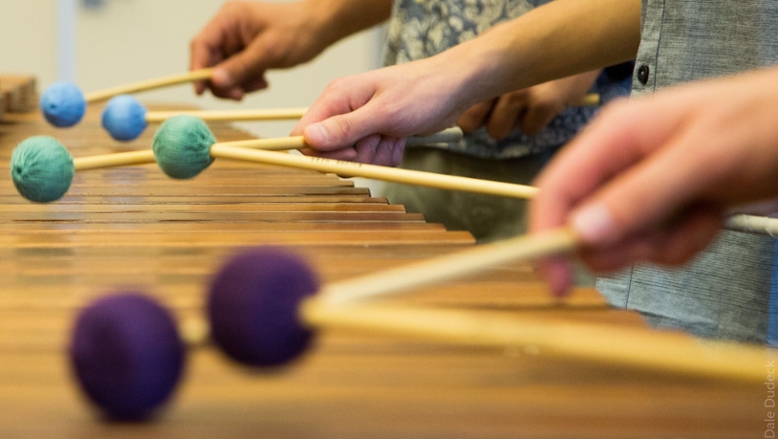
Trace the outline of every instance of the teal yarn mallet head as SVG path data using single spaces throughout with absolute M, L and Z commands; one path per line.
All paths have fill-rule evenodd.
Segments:
M 62 144 L 54 138 L 46 136 L 35 136 L 27 139 L 19 144 L 12 154 L 10 166 L 12 178 L 15 186 L 21 195 L 32 201 L 42 203 L 54 201 L 62 197 L 70 187 L 75 173 L 75 168 L 72 156 Z
M 162 124 L 156 133 L 153 140 L 153 149 L 157 162 L 161 168 L 168 176 L 178 179 L 186 179 L 194 177 L 208 167 L 214 160 L 210 154 L 211 147 L 216 141 L 207 124 L 197 117 L 181 115 L 169 119 Z

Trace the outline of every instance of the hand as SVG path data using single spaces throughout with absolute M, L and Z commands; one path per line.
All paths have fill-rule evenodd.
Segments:
M 508 137 L 516 128 L 520 128 L 525 135 L 536 135 L 569 106 L 573 105 L 582 99 L 591 88 L 601 71 L 593 71 L 545 83 L 532 87 L 507 93 L 497 98 L 477 104 L 470 108 L 457 120 L 457 124 L 467 133 L 474 131 L 481 127 L 485 127 L 490 136 L 498 140 Z
M 672 265 L 681 264 L 707 245 L 718 232 L 725 210 L 730 207 L 773 198 L 778 194 L 775 176 L 778 164 L 778 69 L 774 68 L 743 75 L 686 85 L 660 92 L 654 96 L 615 103 L 607 107 L 594 122 L 555 159 L 537 180 L 541 194 L 532 202 L 530 229 L 535 232 L 567 224 L 571 225 L 586 245 L 581 257 L 595 271 L 610 271 L 639 260 Z M 556 294 L 563 294 L 569 287 L 571 273 L 569 267 L 557 258 L 544 263 L 544 272 Z
M 240 100 L 245 93 L 266 88 L 265 71 L 272 68 L 287 68 L 309 61 L 325 49 L 332 39 L 326 37 L 325 26 L 328 15 L 319 10 L 315 2 L 279 3 L 264 3 L 241 1 L 232 1 L 224 4 L 222 8 L 191 42 L 190 53 L 190 69 L 197 69 L 216 66 L 211 81 L 198 81 L 195 85 L 196 93 L 202 94 L 208 86 L 215 96 Z
M 304 135 L 306 141 L 312 148 L 302 151 L 309 155 L 383 165 L 397 166 L 401 162 L 406 136 L 431 133 L 452 126 L 457 117 L 470 104 L 465 95 L 456 91 L 466 89 L 460 85 L 466 83 L 467 74 L 463 68 L 459 72 L 444 75 L 438 74 L 448 61 L 439 56 L 427 59 L 381 69 L 337 80 L 332 82 L 296 126 L 291 135 Z

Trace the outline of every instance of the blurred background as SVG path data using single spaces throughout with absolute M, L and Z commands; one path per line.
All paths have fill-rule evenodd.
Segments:
M 55 80 L 73 80 L 86 92 L 146 79 L 180 73 L 188 69 L 189 41 L 219 9 L 223 0 L 1 0 L 2 12 L 0 19 L 0 73 L 33 75 L 37 77 L 39 92 Z M 268 74 L 270 89 L 248 96 L 241 104 L 207 97 L 197 97 L 189 85 L 140 94 L 139 98 L 146 103 L 160 102 L 192 104 L 211 109 L 300 107 L 310 105 L 332 79 L 379 67 L 382 53 L 382 30 L 376 29 L 343 40 L 312 62 L 301 67 Z M 259 137 L 287 136 L 294 122 L 263 122 L 239 124 Z

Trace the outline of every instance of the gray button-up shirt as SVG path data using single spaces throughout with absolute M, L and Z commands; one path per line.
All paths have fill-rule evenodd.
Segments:
M 774 261 L 774 238 L 724 231 L 715 244 L 683 269 L 667 270 L 649 266 L 635 266 L 615 276 L 598 280 L 597 287 L 613 305 L 641 311 L 651 323 L 663 327 L 681 328 L 700 336 L 764 342 L 767 336 L 771 277 Z M 731 74 L 778 63 L 778 0 L 643 0 L 642 39 L 638 54 L 633 81 L 633 95 L 640 95 L 688 81 Z M 643 76 L 638 75 L 643 66 Z

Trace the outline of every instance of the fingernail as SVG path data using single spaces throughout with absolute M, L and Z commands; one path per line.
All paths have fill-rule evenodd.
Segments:
M 602 204 L 597 203 L 595 204 L 586 206 L 575 212 L 572 216 L 571 224 L 573 228 L 583 241 L 590 244 L 603 242 L 612 239 L 615 232 L 615 225 L 612 217 L 608 209 Z
M 232 79 L 230 73 L 226 70 L 222 68 L 218 68 L 213 71 L 211 78 L 211 81 L 218 87 L 226 88 L 232 86 Z
M 326 144 L 328 138 L 328 134 L 326 130 L 321 124 L 317 123 L 308 126 L 305 130 L 305 137 L 313 144 L 317 145 L 321 145 Z

